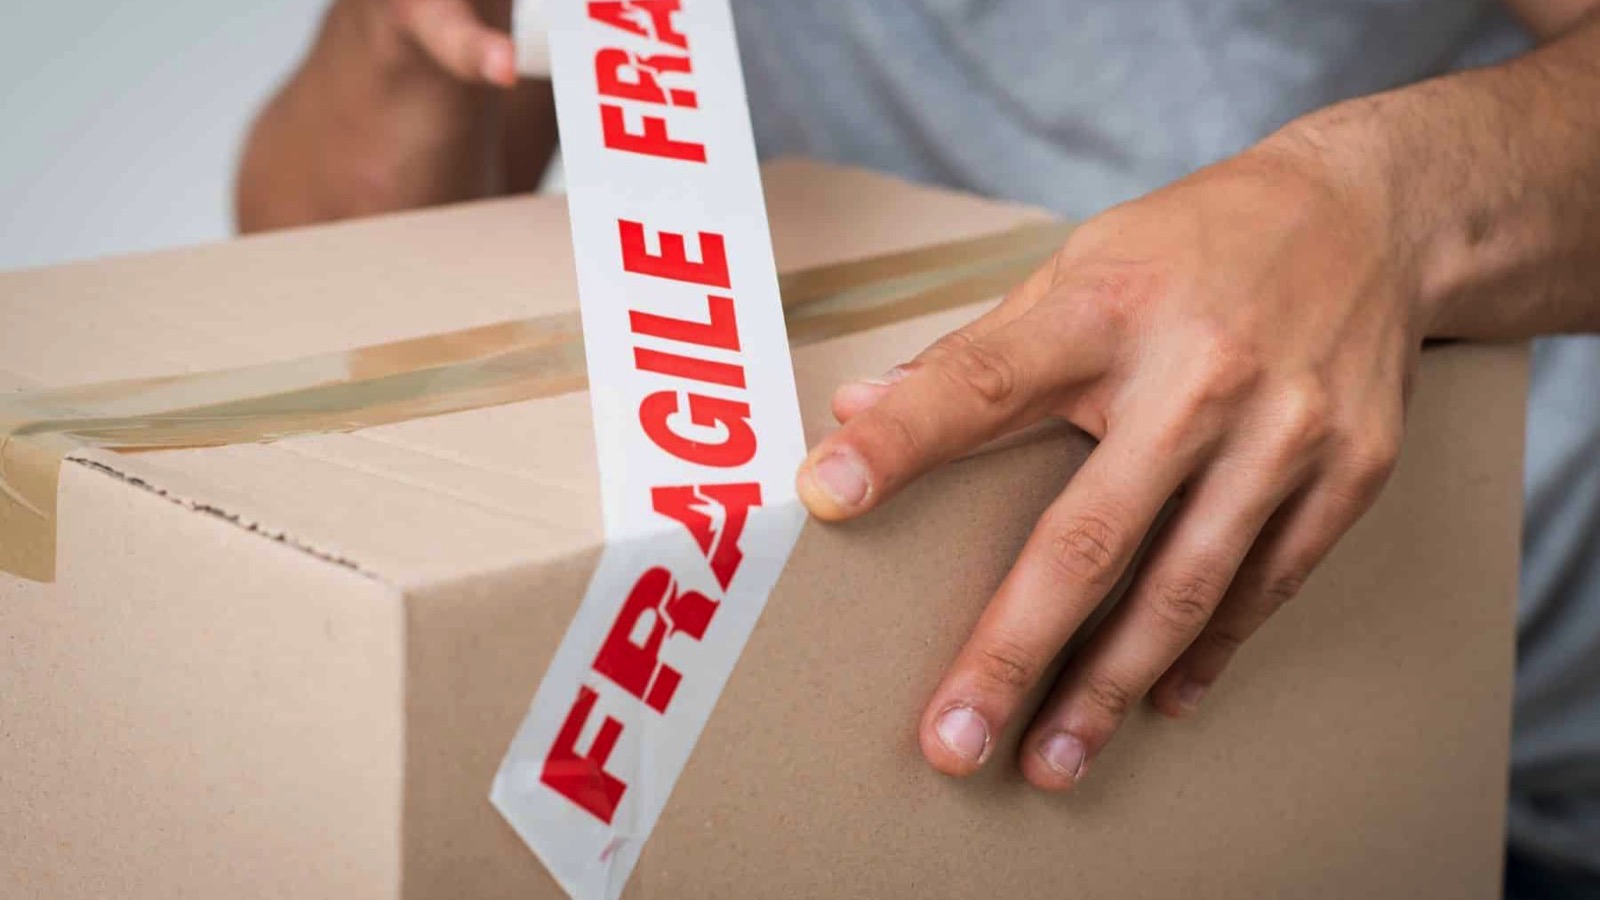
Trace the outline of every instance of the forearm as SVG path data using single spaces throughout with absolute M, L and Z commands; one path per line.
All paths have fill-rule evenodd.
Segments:
M 331 8 L 314 47 L 301 67 L 263 110 L 248 137 L 238 174 L 236 208 L 240 230 L 253 231 L 407 209 L 492 195 L 503 191 L 510 180 L 504 156 L 506 96 L 500 89 L 460 81 L 446 73 L 384 16 L 380 5 L 342 0 Z M 554 128 L 539 121 L 521 128 L 522 163 L 541 170 L 555 147 Z M 532 92 L 537 105 L 538 86 L 527 84 L 519 93 Z
M 1505 338 L 1557 332 L 1600 330 L 1600 152 L 1600 17 L 1590 16 L 1559 38 L 1507 64 L 1453 75 L 1330 108 L 1294 123 L 1267 143 L 1307 147 L 1341 174 L 1341 182 L 1384 210 L 1395 252 L 1406 258 L 1426 335 L 1441 337 Z

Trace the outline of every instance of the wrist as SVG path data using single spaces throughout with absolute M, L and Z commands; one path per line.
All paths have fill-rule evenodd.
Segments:
M 1450 202 L 1441 202 L 1429 186 L 1440 181 L 1438 154 L 1417 153 L 1410 132 L 1417 114 L 1403 94 L 1391 93 L 1340 103 L 1293 121 L 1261 145 L 1294 156 L 1316 171 L 1352 215 L 1374 257 L 1384 259 L 1396 292 L 1410 303 L 1410 319 L 1417 336 L 1436 336 L 1442 321 L 1450 319 L 1451 300 L 1462 282 L 1461 260 L 1451 227 Z
M 1334 105 L 1294 121 L 1263 141 L 1256 150 L 1278 156 L 1311 178 L 1342 211 L 1357 245 L 1365 248 L 1394 282 L 1389 286 L 1410 305 L 1406 313 L 1418 338 L 1432 334 L 1447 301 L 1449 279 L 1442 268 L 1435 220 L 1414 202 L 1418 176 L 1401 130 L 1403 112 L 1393 95 L 1381 95 Z

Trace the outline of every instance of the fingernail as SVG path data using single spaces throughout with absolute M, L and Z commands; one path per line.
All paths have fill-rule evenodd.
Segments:
M 1084 746 L 1078 739 L 1064 732 L 1058 732 L 1042 743 L 1038 751 L 1039 755 L 1051 769 L 1075 781 L 1081 773 L 1086 754 Z
M 897 366 L 875 378 L 862 379 L 860 383 L 877 387 L 885 387 L 890 386 L 904 379 L 909 371 L 902 366 Z
M 1176 690 L 1176 698 L 1181 708 L 1186 712 L 1194 712 L 1207 692 L 1207 686 L 1196 681 L 1187 681 Z
M 970 761 L 981 761 L 989 743 L 989 733 L 983 718 L 970 708 L 958 707 L 945 711 L 936 722 L 936 732 L 940 740 L 949 750 Z
M 813 478 L 821 489 L 840 506 L 850 508 L 858 506 L 867 498 L 870 486 L 865 466 L 853 451 L 840 449 L 829 454 L 815 464 L 812 471 Z
M 905 377 L 906 372 L 903 368 L 897 367 L 878 377 L 860 379 L 843 384 L 835 394 L 835 411 L 844 410 L 844 415 L 849 416 L 871 407 L 888 395 L 889 388 Z
M 889 387 L 870 381 L 863 380 L 846 383 L 837 390 L 834 397 L 834 407 L 836 412 L 842 412 L 846 416 L 852 416 L 875 405 L 888 393 Z

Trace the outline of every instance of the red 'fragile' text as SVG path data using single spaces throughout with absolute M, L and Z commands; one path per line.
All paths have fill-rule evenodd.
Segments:
M 661 384 L 644 395 L 637 410 L 641 435 L 667 456 L 711 474 L 741 467 L 755 458 L 758 445 L 748 402 L 728 394 L 746 389 L 736 302 L 732 289 L 724 235 L 699 231 L 691 241 L 685 234 L 655 230 L 636 220 L 616 222 L 620 266 L 684 307 L 682 316 L 629 309 L 628 321 L 635 340 L 635 371 Z M 666 715 L 686 675 L 663 659 L 664 648 L 675 639 L 701 642 L 721 606 L 722 598 L 687 588 L 665 563 L 647 567 L 622 600 L 590 668 L 655 714 Z M 649 500 L 655 512 L 682 525 L 699 549 L 716 584 L 726 592 L 746 558 L 740 544 L 752 509 L 762 505 L 760 485 L 754 481 L 709 481 L 702 484 L 652 486 Z M 597 706 L 598 691 L 586 683 L 579 690 L 544 764 L 542 782 L 609 825 L 628 785 L 604 767 L 625 727 L 617 718 L 605 714 L 587 751 L 579 752 L 578 742 Z
M 641 38 L 650 46 L 647 52 L 607 46 L 596 52 L 594 65 L 603 143 L 608 149 L 694 163 L 706 163 L 707 157 L 703 142 L 675 137 L 675 126 L 699 107 L 699 96 L 693 85 L 693 65 L 687 40 L 675 25 L 673 16 L 680 11 L 681 0 L 604 0 L 587 4 L 589 18 L 630 36 L 631 43 L 638 44 Z

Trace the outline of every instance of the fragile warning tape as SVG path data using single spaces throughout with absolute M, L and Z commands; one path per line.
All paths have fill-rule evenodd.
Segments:
M 756 155 L 728 0 L 563 0 L 543 4 L 566 177 L 600 474 L 606 545 L 588 589 L 494 781 L 492 801 L 570 895 L 585 900 L 619 896 L 788 558 L 805 518 L 791 483 L 805 448 Z

